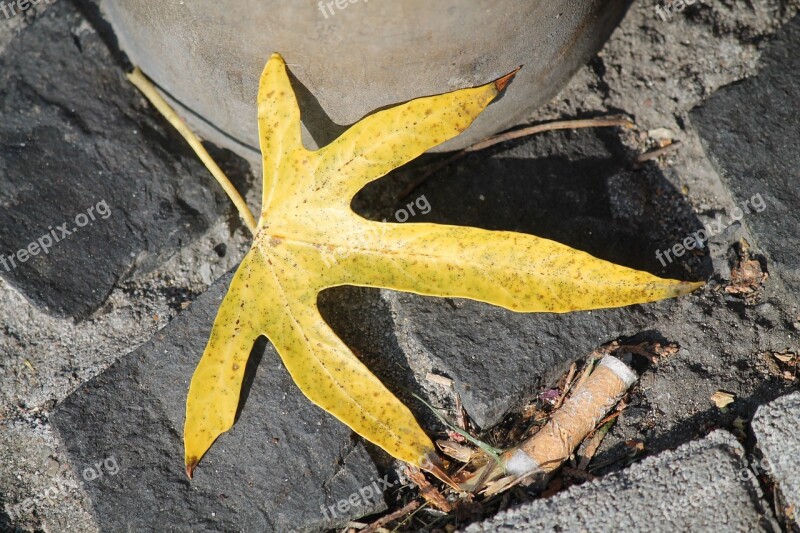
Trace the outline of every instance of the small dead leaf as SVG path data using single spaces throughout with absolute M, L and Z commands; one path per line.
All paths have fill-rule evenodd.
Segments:
M 720 390 L 717 390 L 710 398 L 717 407 L 721 409 L 726 407 L 735 401 L 735 395 L 731 393 Z
M 462 463 L 469 463 L 475 455 L 476 451 L 474 448 L 461 444 L 453 440 L 437 440 L 437 444 L 443 453 Z M 462 440 L 467 440 L 462 436 L 457 434 Z
M 741 295 L 746 297 L 754 295 L 763 285 L 768 278 L 768 274 L 764 272 L 759 261 L 750 257 L 749 253 L 745 251 L 741 259 L 731 270 L 731 278 L 730 282 L 725 288 L 726 293 Z
M 798 371 L 800 371 L 800 358 L 796 353 L 788 351 L 781 352 L 764 352 L 760 354 L 764 361 L 770 373 L 779 376 L 788 381 L 795 381 L 798 377 Z
M 625 441 L 625 445 L 638 453 L 644 452 L 646 448 L 644 442 L 640 440 L 636 439 L 629 439 Z
M 675 355 L 680 350 L 680 346 L 675 343 L 662 344 L 658 342 L 643 342 L 638 344 L 632 345 L 611 344 L 609 353 L 614 354 L 626 352 L 646 358 L 651 364 L 658 364 L 662 358 L 666 358 Z

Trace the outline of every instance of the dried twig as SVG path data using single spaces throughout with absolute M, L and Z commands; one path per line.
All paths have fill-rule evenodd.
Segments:
M 455 392 L 455 409 L 456 425 L 463 430 L 467 430 L 466 421 L 466 417 L 460 395 L 458 392 Z
M 595 366 L 595 362 L 600 358 L 593 353 L 587 360 L 585 366 L 581 375 L 574 387 L 575 390 L 579 390 L 584 384 L 591 374 Z
M 413 192 L 435 173 L 472 152 L 488 148 L 499 143 L 549 131 L 568 129 L 621 126 L 627 128 L 632 128 L 634 124 L 628 119 L 607 117 L 609 118 L 585 119 L 549 122 L 507 132 L 487 138 L 469 147 L 455 153 L 449 157 L 438 162 L 430 167 L 416 180 L 407 186 L 399 195 L 400 200 L 405 198 Z
M 361 530 L 361 533 L 373 533 L 387 524 L 404 516 L 409 513 L 415 511 L 420 506 L 420 502 L 417 500 L 413 500 L 403 507 L 375 521 L 365 528 Z
M 553 406 L 554 410 L 560 408 L 567 396 L 573 384 L 574 376 L 576 372 L 576 364 L 572 363 L 569 370 L 568 374 L 566 378 L 564 388 L 560 396 L 557 400 Z
M 670 144 L 652 151 L 639 155 L 634 162 L 634 166 L 640 166 L 645 162 L 659 157 L 675 149 L 680 145 L 680 141 L 676 140 Z
M 612 425 L 613 420 L 620 414 L 617 412 L 612 420 L 605 422 L 601 422 L 600 428 L 595 431 L 582 454 L 577 468 L 582 471 L 586 470 L 591 460 L 594 456 Z

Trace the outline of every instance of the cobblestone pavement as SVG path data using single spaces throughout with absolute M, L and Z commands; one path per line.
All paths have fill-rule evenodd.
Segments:
M 487 429 L 558 379 L 571 363 L 609 341 L 675 343 L 677 352 L 655 365 L 635 363 L 641 376 L 624 411 L 596 455 L 597 464 L 618 465 L 630 452 L 629 441 L 643 442 L 649 456 L 628 467 L 599 468 L 600 478 L 464 526 L 470 531 L 549 529 L 574 530 L 790 530 L 800 509 L 800 397 L 797 392 L 800 270 L 800 193 L 796 183 L 800 160 L 800 22 L 797 0 L 698 2 L 680 11 L 651 3 L 636 3 L 603 49 L 533 121 L 624 113 L 636 120 L 637 128 L 555 132 L 511 142 L 472 155 L 437 173 L 413 194 L 431 207 L 413 219 L 528 232 L 555 239 L 603 258 L 665 276 L 710 280 L 704 289 L 685 298 L 644 306 L 556 316 L 515 314 L 483 304 L 347 287 L 326 292 L 320 301 L 325 317 L 342 337 L 429 428 L 437 421 L 407 391 L 416 390 L 432 403 L 451 407 L 458 395 L 471 419 Z M 0 274 L 0 527 L 24 531 L 211 530 L 317 530 L 342 527 L 359 516 L 384 510 L 402 488 L 387 457 L 309 404 L 298 392 L 266 341 L 254 351 L 247 410 L 204 460 L 204 472 L 189 485 L 180 465 L 183 394 L 230 274 L 248 247 L 248 236 L 228 202 L 181 141 L 127 84 L 98 30 L 69 0 L 39 4 L 0 24 Z M 390 218 L 408 203 L 396 197 L 420 171 L 414 163 L 360 192 L 353 206 L 370 219 Z M 253 164 L 211 147 L 254 210 L 260 193 Z M 644 163 L 635 158 L 664 138 L 681 141 L 677 148 Z M 711 235 L 705 248 L 680 251 L 685 239 L 703 229 Z M 11 265 L 8 258 L 33 243 L 48 251 Z M 709 398 L 718 389 L 734 394 L 734 403 L 721 410 Z M 452 379 L 453 388 L 443 387 L 432 373 Z

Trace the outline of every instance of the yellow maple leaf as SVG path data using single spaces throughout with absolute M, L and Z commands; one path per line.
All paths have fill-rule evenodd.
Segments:
M 686 294 L 703 284 L 667 280 L 600 260 L 556 242 L 526 234 L 433 224 L 398 224 L 368 221 L 350 210 L 351 199 L 363 186 L 465 130 L 511 79 L 513 73 L 486 85 L 418 99 L 375 113 L 361 120 L 329 145 L 313 152 L 302 147 L 299 109 L 280 55 L 272 55 L 261 77 L 258 98 L 258 123 L 263 162 L 263 189 L 262 210 L 252 247 L 239 266 L 217 315 L 207 346 L 193 376 L 188 393 L 184 433 L 185 457 L 188 476 L 218 436 L 233 426 L 246 364 L 255 340 L 263 334 L 271 341 L 298 387 L 310 400 L 398 459 L 423 467 L 435 453 L 433 444 L 409 410 L 361 363 L 324 321 L 316 305 L 319 292 L 327 288 L 344 285 L 385 288 L 427 295 L 474 299 L 521 312 L 563 312 L 637 304 Z

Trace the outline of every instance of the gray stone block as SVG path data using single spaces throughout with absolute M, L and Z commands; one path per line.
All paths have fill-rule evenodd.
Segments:
M 91 497 L 99 526 L 104 531 L 146 530 L 167 531 L 265 531 L 316 530 L 344 525 L 348 519 L 385 509 L 382 492 L 370 498 L 365 488 L 381 478 L 365 449 L 348 428 L 309 402 L 298 390 L 271 345 L 262 338 L 252 353 L 243 390 L 247 400 L 233 429 L 220 437 L 198 466 L 193 482 L 186 478 L 183 465 L 182 432 L 187 389 L 192 372 L 203 351 L 216 312 L 231 279 L 230 274 L 221 279 L 153 339 L 74 392 L 55 411 L 51 418 L 65 445 L 77 473 L 87 466 L 112 457 L 119 467 L 118 473 L 83 482 Z M 354 494 L 359 502 L 344 512 L 336 506 Z M 332 505 L 336 511 L 325 514 L 321 507 Z
M 758 409 L 751 425 L 757 440 L 757 445 L 766 459 L 765 465 L 770 469 L 769 474 L 777 484 L 787 504 L 794 507 L 795 520 L 800 513 L 800 391 L 780 398 Z
M 515 531 L 644 531 L 673 533 L 677 531 L 779 531 L 754 475 L 744 459 L 744 449 L 728 432 L 716 431 L 707 437 L 642 461 L 621 472 L 564 491 L 554 496 L 507 510 L 480 524 L 473 524 L 465 530 L 469 533 Z
M 138 272 L 145 272 L 160 264 L 188 241 L 204 233 L 215 219 L 232 209 L 225 196 L 179 135 L 150 107 L 127 80 L 96 32 L 69 2 L 57 2 L 44 11 L 11 40 L 0 57 L 0 226 L 0 274 L 35 304 L 57 315 L 83 317 L 98 309 L 116 283 Z M 246 167 L 236 162 L 235 177 Z M 231 169 L 228 156 L 222 164 Z
M 768 207 L 758 215 L 744 214 L 743 221 L 748 225 L 759 246 L 772 262 L 771 267 L 788 283 L 795 294 L 800 288 L 800 198 L 800 189 L 797 185 L 797 170 L 800 166 L 800 97 L 800 16 L 784 27 L 764 53 L 759 63 L 760 71 L 757 76 L 722 88 L 712 95 L 705 104 L 691 111 L 691 120 L 700 133 L 707 150 L 740 206 L 760 194 Z

